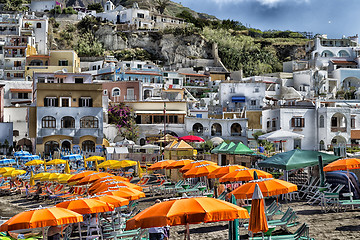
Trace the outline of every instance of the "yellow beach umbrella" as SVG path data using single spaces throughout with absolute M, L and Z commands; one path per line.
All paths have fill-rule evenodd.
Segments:
M 87 169 L 87 164 L 85 156 L 83 156 L 84 162 L 84 168 Z
M 99 156 L 92 156 L 87 158 L 86 157 L 85 161 L 98 161 L 107 160 L 103 157 Z
M 46 165 L 46 161 L 44 159 L 44 169 L 45 173 L 47 170 Z
M 136 161 L 128 160 L 122 160 L 120 161 L 116 164 L 109 168 L 113 169 L 124 168 L 134 166 L 138 163 Z
M 30 186 L 34 186 L 35 184 L 34 178 L 32 177 L 34 177 L 33 172 L 32 170 L 31 172 L 30 179 L 30 183 L 29 181 Z
M 70 167 L 68 161 L 66 161 L 65 170 L 64 168 L 65 173 L 70 174 L 71 172 Z
M 44 172 L 36 174 L 33 178 L 35 179 L 33 180 L 39 180 L 45 176 L 51 174 L 48 172 Z
M 12 170 L 14 171 L 10 171 L 3 174 L 3 177 L 16 177 L 16 176 L 25 174 L 27 172 L 24 170 Z
M 98 165 L 99 168 L 110 168 L 110 167 L 115 165 L 119 163 L 119 161 L 117 160 L 109 160 L 105 161 Z
M 53 160 L 52 160 L 46 163 L 46 165 L 54 165 L 65 164 L 68 162 L 65 160 L 59 159 L 55 159 Z
M 33 160 L 26 163 L 25 166 L 34 166 L 44 164 L 44 161 L 36 159 L 37 160 Z
M 74 175 L 68 174 L 60 174 L 62 175 L 58 176 L 57 181 L 60 183 L 67 183 L 67 179 L 68 180 Z
M 11 167 L 2 167 L 4 168 L 0 168 L 0 174 L 3 174 L 7 172 L 15 170 L 15 168 Z
M 57 173 L 51 173 L 49 174 L 44 176 L 39 180 L 42 181 L 53 181 L 61 174 Z

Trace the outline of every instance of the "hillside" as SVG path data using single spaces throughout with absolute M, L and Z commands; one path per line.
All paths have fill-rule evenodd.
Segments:
M 166 8 L 164 14 L 175 16 L 185 10 L 186 11 L 190 12 L 193 16 L 199 18 L 212 19 L 216 19 L 216 17 L 203 13 L 199 13 L 181 5 L 181 4 L 170 1 L 168 6 Z M 115 6 L 121 5 L 125 7 L 130 8 L 131 8 L 134 2 L 138 3 L 139 7 L 145 9 L 151 10 L 152 11 L 156 11 L 155 6 L 156 6 L 153 0 L 112 0 Z M 60 2 L 66 6 L 77 6 L 86 7 L 90 4 L 96 3 L 100 3 L 103 5 L 108 0 L 62 0 L 58 2 Z

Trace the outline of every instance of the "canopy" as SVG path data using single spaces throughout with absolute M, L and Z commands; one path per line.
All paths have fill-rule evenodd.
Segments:
M 24 156 L 31 155 L 29 152 L 21 150 L 22 151 L 15 152 L 14 155 L 15 157 Z
M 78 154 L 70 154 L 72 155 L 67 155 L 62 157 L 62 159 L 67 160 L 83 160 L 83 156 Z
M 42 160 L 32 160 L 28 162 L 24 165 L 27 166 L 31 166 L 40 165 L 44 164 L 44 161 Z
M 213 149 L 212 149 L 211 153 L 218 153 L 219 150 L 225 148 L 228 144 L 226 142 L 222 142 L 222 143 Z
M 228 145 L 223 148 L 219 149 L 218 152 L 219 153 L 223 154 L 227 154 L 231 153 L 229 151 L 232 147 L 236 146 L 236 144 L 232 142 L 231 141 Z
M 347 171 L 351 169 L 359 169 L 360 167 L 360 159 L 352 158 L 350 158 L 346 159 L 340 159 L 336 161 L 331 163 L 322 169 L 324 169 L 324 171 L 334 171 L 343 170 Z
M 172 150 L 192 150 L 193 148 L 192 146 L 185 142 L 186 141 L 181 140 L 181 141 L 177 143 L 174 145 L 173 146 L 171 149 Z
M 284 129 L 280 129 L 280 130 L 275 131 L 259 136 L 260 141 L 261 140 L 276 141 L 290 139 L 302 138 L 305 136 L 303 135 L 292 132 L 283 130 Z
M 227 152 L 231 154 L 252 154 L 254 153 L 253 150 L 252 150 L 241 142 L 239 142 L 239 143 L 229 149 L 228 150 Z
M 202 142 L 206 141 L 202 138 L 197 136 L 191 135 L 187 135 L 189 136 L 180 137 L 179 140 L 182 140 L 188 142 Z
M 110 204 L 111 203 L 101 201 L 96 199 L 77 199 L 75 200 L 65 201 L 57 204 L 56 207 L 64 208 L 76 212 L 80 214 L 88 214 L 104 212 L 110 212 L 114 210 L 114 205 Z
M 274 168 L 286 170 L 290 170 L 303 168 L 318 165 L 318 156 L 321 155 L 324 163 L 325 164 L 332 162 L 340 158 L 340 157 L 320 152 L 308 150 L 302 150 L 297 149 L 286 152 L 279 153 L 260 162 L 258 164 L 259 167 L 270 168 Z
M 5 165 L 16 164 L 16 160 L 14 159 L 1 159 L 0 161 L 0 165 Z
M 160 161 L 153 164 L 147 169 L 151 171 L 156 170 L 163 169 L 165 168 L 172 163 L 176 161 L 173 160 L 162 160 L 164 161 Z
M 219 137 L 214 137 L 209 140 L 213 143 L 213 145 L 219 146 L 217 145 L 219 145 L 223 142 L 225 141 L 221 138 Z

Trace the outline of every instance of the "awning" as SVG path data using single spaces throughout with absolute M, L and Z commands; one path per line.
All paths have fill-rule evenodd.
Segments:
M 32 89 L 22 89 L 10 88 L 11 93 L 12 92 L 23 93 L 31 93 L 32 91 Z
M 245 102 L 245 96 L 233 96 L 232 98 L 232 102 Z
M 106 147 L 106 149 L 107 153 L 112 154 L 117 153 L 115 154 L 120 154 L 129 153 L 129 152 L 127 147 Z
M 163 109 L 162 111 L 158 111 L 144 110 L 143 110 L 138 110 L 134 112 L 137 114 L 164 114 L 164 113 Z M 186 111 L 172 111 L 166 110 L 166 114 L 182 114 L 186 115 Z
M 351 130 L 351 139 L 355 139 L 353 140 L 357 139 L 360 139 L 360 130 Z

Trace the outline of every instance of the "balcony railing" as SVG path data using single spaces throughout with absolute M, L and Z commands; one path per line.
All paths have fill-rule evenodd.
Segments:
M 346 132 L 346 127 L 331 127 L 331 132 Z

